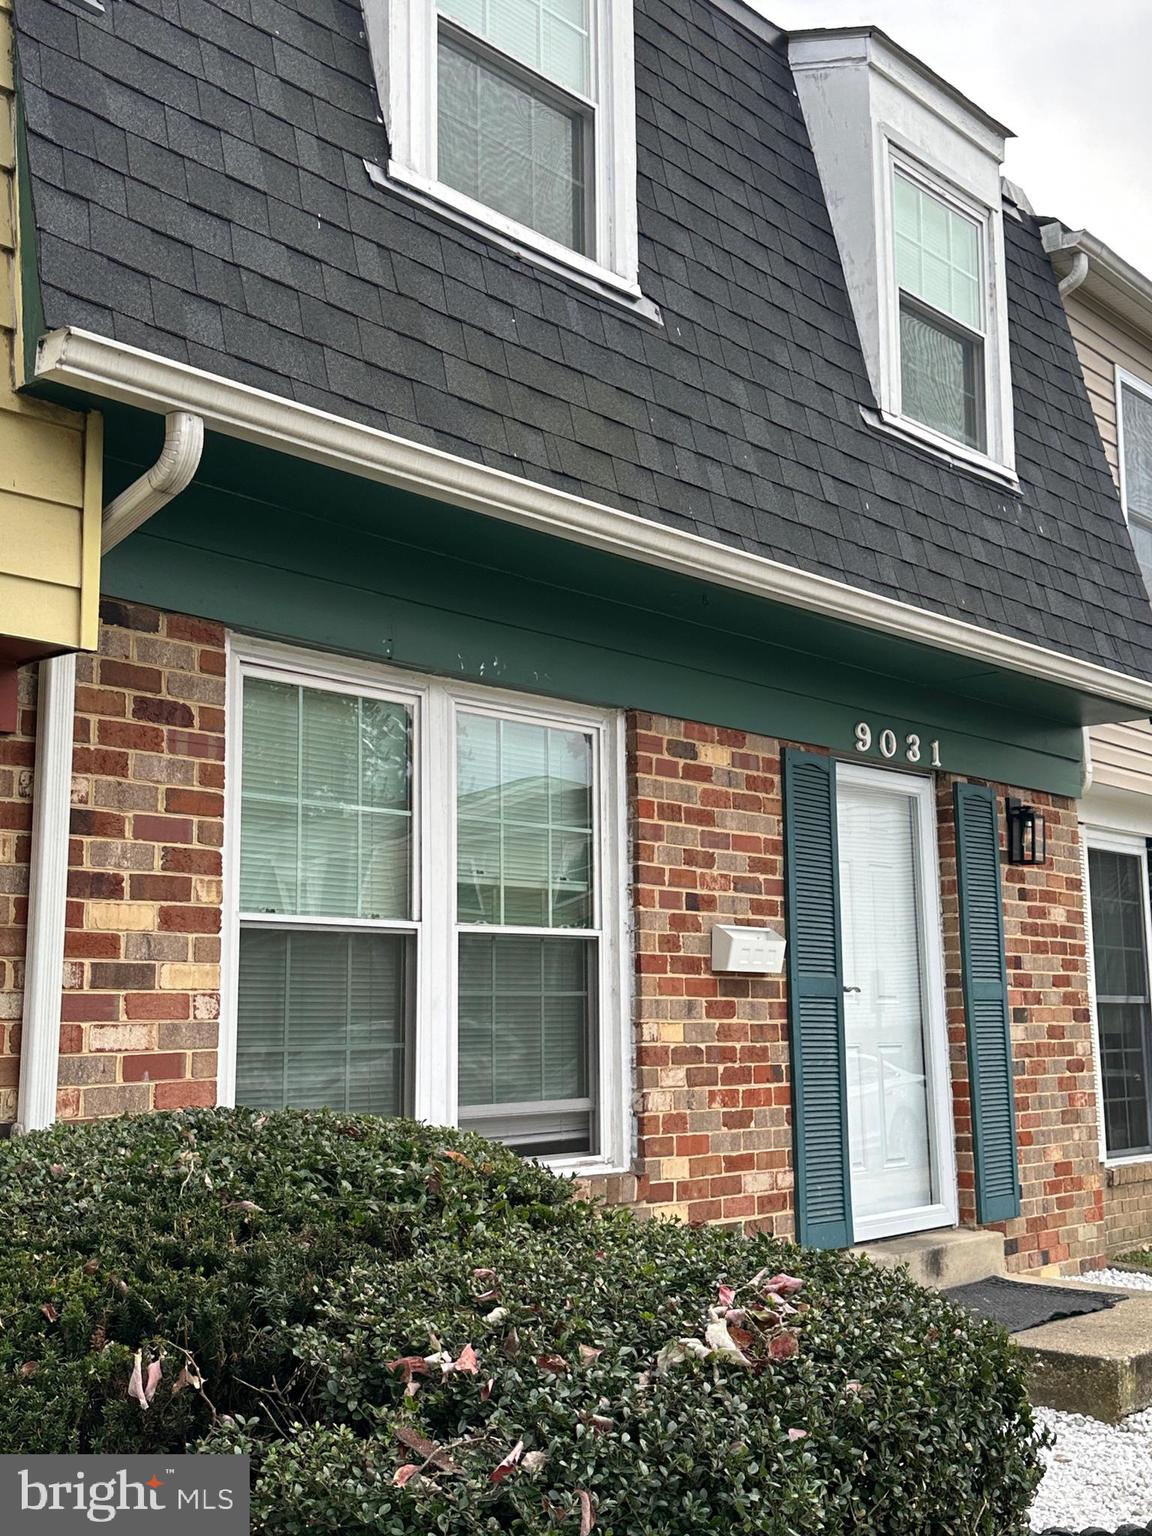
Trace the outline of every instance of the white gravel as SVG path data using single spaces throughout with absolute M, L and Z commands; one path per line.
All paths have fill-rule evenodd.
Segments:
M 1036 1408 L 1036 1419 L 1056 1434 L 1056 1444 L 1041 1454 L 1047 1467 L 1030 1514 L 1033 1532 L 1060 1525 L 1075 1531 L 1094 1525 L 1109 1531 L 1125 1523 L 1141 1524 L 1152 1521 L 1152 1409 L 1141 1411 L 1113 1426 L 1082 1415 L 1068 1414 L 1045 1408 Z
M 1070 1277 L 1083 1283 L 1116 1286 L 1139 1290 L 1152 1290 L 1152 1273 L 1114 1268 L 1106 1268 L 1086 1272 Z

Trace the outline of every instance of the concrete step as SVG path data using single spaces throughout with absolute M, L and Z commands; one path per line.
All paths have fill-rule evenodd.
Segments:
M 1123 1295 L 1126 1299 L 1113 1309 L 1057 1320 L 1014 1335 L 1013 1342 L 1025 1353 L 1031 1399 L 1036 1404 L 1111 1422 L 1152 1405 L 1152 1291 L 1121 1291 L 1114 1287 L 1092 1286 L 1096 1289 Z
M 863 1255 L 875 1263 L 890 1267 L 905 1265 L 913 1279 L 926 1288 L 941 1290 L 1005 1273 L 1004 1238 L 996 1232 L 963 1228 L 955 1228 L 912 1234 L 857 1245 L 850 1251 Z

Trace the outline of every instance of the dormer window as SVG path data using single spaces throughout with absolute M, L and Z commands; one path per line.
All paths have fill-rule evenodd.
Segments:
M 632 0 L 424 0 L 364 0 L 364 12 L 390 143 L 387 179 L 528 254 L 638 298 Z
M 899 165 L 894 169 L 892 203 L 899 332 L 900 415 L 973 449 L 984 452 L 987 442 L 984 382 L 986 315 L 984 299 L 984 228 L 980 222 L 925 185 Z
M 877 428 L 1001 483 L 1015 485 L 1001 178 L 1006 130 L 876 29 L 863 27 L 791 34 L 789 56 L 831 218 L 875 401 L 863 413 Z

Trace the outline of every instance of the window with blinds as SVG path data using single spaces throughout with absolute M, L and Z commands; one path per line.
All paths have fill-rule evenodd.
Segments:
M 592 178 L 594 121 L 589 0 L 440 0 L 437 46 L 438 178 L 449 187 L 580 254 L 592 255 L 588 206 Z
M 1152 593 L 1152 387 L 1135 380 L 1121 378 L 1119 392 L 1119 403 L 1123 501 L 1131 537 L 1146 585 Z
M 986 416 L 984 387 L 986 311 L 983 274 L 983 227 L 899 170 L 893 170 L 893 228 L 896 280 L 899 296 L 899 356 L 902 414 L 942 435 L 979 451 L 986 448 Z
M 228 767 L 237 816 L 230 815 L 229 888 L 232 892 L 221 1075 L 223 1096 L 254 1107 L 318 1107 L 457 1123 L 532 1155 L 599 1160 L 627 1143 L 627 1035 L 619 1018 L 621 810 L 607 794 L 619 794 L 618 719 L 602 712 L 385 672 L 363 665 L 311 674 L 280 661 L 284 649 L 253 642 L 235 663 L 240 762 Z
M 1149 978 L 1147 857 L 1142 847 L 1089 846 L 1088 854 L 1093 966 L 1106 1151 L 1110 1157 L 1123 1157 L 1152 1152 L 1152 995 Z
M 405 1044 L 413 931 L 411 714 L 403 703 L 250 675 L 243 683 L 236 1086 L 237 1101 L 265 1108 L 295 1106 L 395 1114 L 404 1110 Z
M 457 715 L 456 856 L 457 878 L 460 1124 L 536 1152 L 587 1152 L 592 1143 L 592 1053 L 595 1035 L 593 1009 L 598 959 L 594 878 L 594 752 L 591 734 L 516 718 L 462 711 Z

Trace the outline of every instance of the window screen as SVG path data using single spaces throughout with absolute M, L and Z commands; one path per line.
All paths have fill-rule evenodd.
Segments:
M 1121 384 L 1120 405 L 1122 417 L 1123 469 L 1125 506 L 1132 540 L 1147 585 L 1152 592 L 1152 398 L 1126 384 Z
M 595 979 L 599 954 L 594 893 L 594 754 L 592 736 L 579 730 L 461 711 L 457 719 L 457 912 L 459 925 L 459 1082 L 461 1123 L 535 1152 L 584 1152 L 591 1146 Z
M 897 171 L 892 184 L 896 279 L 899 291 L 901 408 L 904 415 L 968 446 L 982 449 L 986 443 L 983 383 L 985 322 L 982 271 L 982 229 L 978 224 Z
M 392 1114 L 402 1110 L 411 936 L 370 925 L 411 918 L 412 867 L 411 720 L 405 705 L 252 676 L 244 682 L 241 779 L 240 926 L 237 1022 L 237 1101 L 261 1107 L 301 1106 Z M 350 932 L 341 924 L 368 923 Z
M 1152 1022 L 1146 942 L 1146 858 L 1139 854 L 1092 848 L 1088 849 L 1094 970 L 1104 1106 L 1106 1150 L 1112 1156 L 1152 1150 L 1149 1096 L 1150 1072 L 1149 1045 Z
M 589 0 L 443 0 L 438 43 L 438 179 L 446 185 L 574 251 L 591 255 L 586 210 L 589 198 L 594 107 L 590 100 L 592 72 Z

